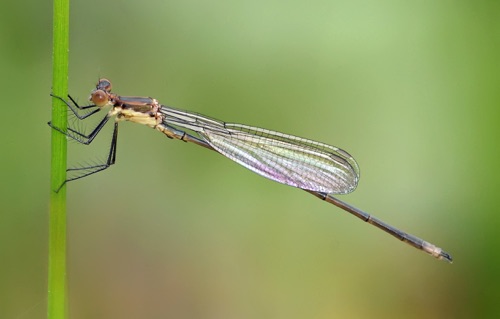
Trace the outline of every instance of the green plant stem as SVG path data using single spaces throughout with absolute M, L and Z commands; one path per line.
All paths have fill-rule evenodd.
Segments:
M 66 180 L 67 156 L 67 141 L 65 135 L 52 129 L 51 144 L 51 178 L 49 228 L 48 284 L 48 300 L 47 313 L 49 319 L 61 319 L 66 318 L 67 312 L 66 252 L 66 186 L 62 187 L 58 192 L 54 191 Z M 53 0 L 53 76 L 52 91 L 54 95 L 66 97 L 68 90 L 68 61 L 69 39 L 69 0 Z M 65 130 L 67 126 L 67 108 L 59 99 L 52 99 L 52 125 Z

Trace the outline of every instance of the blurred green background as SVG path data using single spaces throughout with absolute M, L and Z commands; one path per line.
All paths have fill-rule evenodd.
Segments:
M 219 119 L 273 129 L 339 146 L 351 153 L 361 165 L 361 180 L 356 192 L 340 198 L 449 251 L 456 261 L 452 265 L 436 260 L 304 192 L 266 180 L 211 151 L 165 138 L 162 134 L 129 122 L 120 125 L 117 164 L 107 171 L 68 185 L 69 268 L 70 318 L 498 318 L 500 245 L 498 206 L 499 179 L 500 5 L 497 1 L 247 1 L 88 1 L 71 3 L 70 93 L 84 103 L 100 75 L 111 79 L 118 94 L 153 96 L 164 104 L 199 112 Z M 0 318 L 45 318 L 47 257 L 50 130 L 46 124 L 51 115 L 51 3 L 40 1 L 3 2 L 0 6 L 0 69 L 4 100 L 1 130 Z M 70 144 L 70 166 L 104 157 L 110 138 L 104 133 L 91 147 Z

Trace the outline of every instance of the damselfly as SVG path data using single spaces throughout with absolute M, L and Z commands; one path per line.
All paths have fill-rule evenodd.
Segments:
M 90 144 L 112 116 L 116 116 L 110 150 L 105 163 L 68 169 L 73 175 L 64 182 L 72 181 L 101 171 L 115 163 L 118 128 L 118 123 L 123 120 L 146 125 L 163 133 L 170 138 L 193 143 L 215 151 L 253 171 L 258 174 L 275 181 L 302 189 L 342 209 L 388 233 L 404 242 L 437 258 L 452 262 L 451 256 L 440 248 L 428 242 L 400 230 L 330 195 L 351 193 L 357 186 L 359 178 L 359 168 L 354 158 L 342 149 L 318 142 L 274 131 L 238 124 L 224 122 L 200 114 L 162 105 L 154 98 L 133 96 L 121 96 L 111 92 L 111 81 L 101 78 L 88 99 L 94 104 L 86 106 L 80 106 L 68 95 L 69 101 L 57 96 L 53 96 L 63 101 L 80 121 L 100 112 L 105 107 L 112 107 L 89 135 L 72 128 L 64 130 L 51 126 L 55 129 L 82 144 Z M 199 136 L 197 137 L 178 128 L 190 130 Z M 82 110 L 87 111 L 83 116 L 78 113 Z

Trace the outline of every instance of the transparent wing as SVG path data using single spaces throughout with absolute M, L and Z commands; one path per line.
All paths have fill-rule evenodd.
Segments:
M 264 177 L 288 185 L 308 190 L 336 194 L 346 194 L 351 192 L 356 188 L 359 178 L 359 168 L 354 158 L 342 149 L 318 142 L 269 130 L 238 124 L 226 123 L 198 114 L 171 108 L 161 111 L 166 116 L 165 121 L 169 124 L 183 127 L 195 131 L 215 149 L 225 156 Z

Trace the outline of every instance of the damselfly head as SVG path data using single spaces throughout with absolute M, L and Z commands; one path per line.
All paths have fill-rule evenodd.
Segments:
M 107 105 L 110 99 L 109 95 L 112 87 L 111 83 L 109 80 L 102 78 L 104 79 L 100 79 L 96 85 L 96 88 L 92 91 L 90 96 L 89 99 L 93 104 L 99 107 L 103 107 Z

